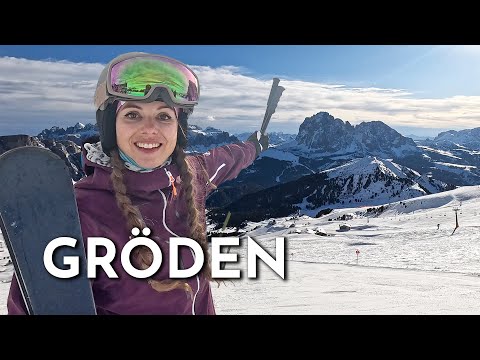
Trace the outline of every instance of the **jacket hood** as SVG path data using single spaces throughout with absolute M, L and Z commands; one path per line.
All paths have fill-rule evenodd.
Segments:
M 165 165 L 149 172 L 137 172 L 126 167 L 124 173 L 124 180 L 128 194 L 148 193 L 171 187 L 171 182 L 167 172 L 171 173 L 176 183 L 181 182 L 179 170 L 176 164 L 168 160 Z M 103 153 L 96 157 L 86 156 L 89 154 L 85 146 L 93 145 L 98 147 L 100 143 L 95 144 L 85 144 L 82 148 L 81 158 L 83 169 L 87 177 L 81 179 L 74 185 L 78 188 L 83 188 L 113 191 L 113 186 L 110 178 L 112 170 L 110 163 L 110 159 L 107 155 Z

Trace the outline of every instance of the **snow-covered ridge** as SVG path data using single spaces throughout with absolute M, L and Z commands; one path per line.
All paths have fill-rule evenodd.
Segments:
M 81 145 L 84 140 L 91 137 L 98 135 L 98 131 L 97 126 L 93 124 L 89 124 L 85 125 L 79 122 L 73 126 L 67 127 L 66 129 L 55 126 L 49 129 L 45 129 L 37 135 L 37 138 L 42 141 L 49 140 L 69 140 L 73 142 L 78 145 Z
M 342 204 L 326 204 L 320 207 L 312 205 L 312 194 L 304 198 L 302 202 L 297 204 L 303 213 L 313 216 L 322 208 L 329 207 L 345 207 L 352 203 L 358 203 L 364 206 L 386 203 L 414 198 L 431 193 L 436 193 L 450 189 L 452 186 L 431 178 L 427 175 L 421 175 L 417 172 L 404 166 L 398 164 L 389 159 L 379 159 L 375 157 L 368 157 L 359 159 L 355 159 L 344 165 L 320 172 L 326 174 L 330 179 L 334 180 L 337 185 L 341 187 L 341 192 L 336 194 L 337 201 Z M 322 188 L 318 196 L 326 196 L 326 190 Z
M 395 178 L 406 178 L 407 176 L 402 170 L 402 166 L 388 160 L 381 160 L 374 157 L 366 157 L 364 158 L 354 159 L 347 164 L 331 169 L 323 171 L 328 174 L 330 178 L 348 176 L 352 174 L 358 175 L 367 174 L 372 174 L 377 170 L 388 176 Z M 419 177 L 419 173 L 411 171 Z
M 428 146 L 418 145 L 419 148 L 428 152 L 436 153 L 445 156 L 450 157 L 456 159 L 461 159 L 460 157 L 456 156 L 449 151 L 439 149 L 435 149 Z
M 462 130 L 459 131 L 451 130 L 438 134 L 431 142 L 438 145 L 449 146 L 453 146 L 460 147 L 458 146 L 466 147 L 472 150 L 480 150 L 480 127 Z

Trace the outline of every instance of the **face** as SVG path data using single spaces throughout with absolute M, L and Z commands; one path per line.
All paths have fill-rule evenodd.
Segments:
M 177 137 L 177 128 L 178 124 L 176 115 L 174 110 L 166 105 L 164 102 L 156 101 L 148 103 L 143 102 L 127 101 L 118 112 L 116 118 L 116 123 L 117 143 L 119 148 L 139 165 L 146 168 L 154 168 L 163 164 L 173 152 L 176 145 Z

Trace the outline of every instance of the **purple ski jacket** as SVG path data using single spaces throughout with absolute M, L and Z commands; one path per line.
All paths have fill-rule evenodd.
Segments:
M 94 163 L 86 159 L 84 149 L 83 158 L 85 166 L 94 168 L 94 173 L 82 179 L 75 184 L 75 190 L 84 242 L 88 247 L 88 237 L 105 237 L 115 243 L 116 255 L 111 264 L 118 278 L 109 278 L 102 267 L 98 266 L 96 276 L 91 282 L 98 315 L 119 314 L 145 315 L 150 314 L 184 314 L 203 315 L 216 314 L 210 283 L 199 274 L 186 280 L 194 292 L 190 297 L 184 290 L 176 289 L 166 292 L 158 292 L 151 287 L 145 279 L 137 279 L 126 272 L 121 263 L 120 252 L 131 234 L 124 217 L 117 205 L 110 180 L 111 168 Z M 172 163 L 147 174 L 128 170 L 124 177 L 128 194 L 134 205 L 138 206 L 151 233 L 149 237 L 158 244 L 162 252 L 162 263 L 160 269 L 152 278 L 159 280 L 169 279 L 169 237 L 189 237 L 189 230 L 187 222 L 188 211 L 178 167 Z M 195 168 L 195 173 L 200 174 L 199 163 L 203 164 L 212 183 L 219 186 L 222 182 L 236 178 L 241 171 L 253 163 L 256 157 L 256 151 L 254 143 L 246 141 L 214 148 L 201 155 L 188 155 L 197 157 L 191 163 Z M 7 302 L 8 314 L 28 314 L 16 278 L 14 274 L 12 280 Z M 201 214 L 205 213 L 205 197 L 214 189 L 204 181 L 197 192 L 196 201 Z M 178 253 L 184 268 L 190 268 L 194 262 L 194 256 L 189 247 L 181 246 Z M 176 197 L 173 196 L 173 189 L 167 171 L 175 178 Z M 100 246 L 97 250 L 98 256 L 103 256 L 107 252 Z

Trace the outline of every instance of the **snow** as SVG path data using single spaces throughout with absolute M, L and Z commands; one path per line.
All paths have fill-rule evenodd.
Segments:
M 419 145 L 418 147 L 424 150 L 429 152 L 436 153 L 456 159 L 460 159 L 461 161 L 461 158 L 454 155 L 451 152 L 442 150 L 434 149 L 427 146 L 421 146 Z
M 214 285 L 212 290 L 218 314 L 229 315 L 265 314 L 269 315 L 296 314 L 300 315 L 315 314 L 323 315 L 342 314 L 363 315 L 392 314 L 407 315 L 430 314 L 480 314 L 480 282 L 478 278 L 451 273 L 447 274 L 419 271 L 367 267 L 352 265 L 320 264 L 290 261 L 288 265 L 289 280 L 283 281 L 275 276 L 269 268 L 260 268 L 261 277 L 257 280 L 227 282 L 218 286 Z
M 479 150 L 480 144 L 478 140 L 480 132 L 480 128 L 475 128 L 473 129 L 467 129 L 459 131 L 455 131 L 451 130 L 443 133 L 440 133 L 433 141 L 437 144 L 441 143 L 444 146 L 450 147 L 452 146 L 463 147 L 467 145 L 469 149 Z
M 458 149 L 454 149 L 457 151 L 462 151 L 467 153 L 471 155 L 480 155 L 480 151 L 468 150 L 469 149 L 460 148 Z
M 269 148 L 269 149 L 265 151 L 259 155 L 259 158 L 263 157 L 267 157 L 279 160 L 288 161 L 292 162 L 294 164 L 298 164 L 299 162 L 299 157 L 294 155 L 291 153 L 286 151 L 282 151 L 274 148 Z
M 460 165 L 449 163 L 445 163 L 435 162 L 435 167 L 436 169 L 449 171 L 449 172 L 458 174 L 462 177 L 467 178 L 470 173 L 471 169 L 471 168 L 475 168 L 474 166 Z
M 471 171 L 471 169 L 475 169 L 477 168 L 476 166 L 462 165 L 450 163 L 440 162 L 435 161 L 434 163 L 438 165 L 442 165 L 446 167 L 450 167 L 457 168 L 468 171 Z
M 395 178 L 404 178 L 408 177 L 402 171 L 400 166 L 390 161 L 377 159 L 376 157 L 366 157 L 364 158 L 360 158 L 354 159 L 347 163 L 340 166 L 323 171 L 323 172 L 328 174 L 330 178 L 341 177 L 347 176 L 351 174 L 360 175 L 369 174 L 373 174 L 378 167 L 382 173 L 387 174 Z
M 414 146 L 410 145 L 400 145 L 402 146 L 394 147 L 390 150 L 398 157 L 402 157 L 406 154 L 416 152 L 419 150 Z
M 209 135 L 206 132 L 199 129 L 189 129 L 192 134 L 193 135 L 200 134 L 205 136 Z
M 278 218 L 274 224 L 268 220 L 248 223 L 246 230 L 248 235 L 275 257 L 275 237 L 284 237 L 286 241 L 286 280 L 282 279 L 260 259 L 257 279 L 249 279 L 246 275 L 246 242 L 242 237 L 240 246 L 232 248 L 230 252 L 236 252 L 240 260 L 238 264 L 226 263 L 226 269 L 242 269 L 242 279 L 227 280 L 218 287 L 216 283 L 211 283 L 217 314 L 480 314 L 480 186 L 468 186 L 449 191 L 386 204 L 382 213 L 377 205 L 378 213 L 368 211 L 366 206 L 338 209 L 318 219 L 306 216 Z M 6 302 L 13 265 L 7 264 L 8 253 L 0 241 L 0 314 L 6 314 Z M 455 232 L 455 208 L 459 208 L 458 215 L 459 227 Z M 345 214 L 352 214 L 352 220 L 334 220 Z M 350 230 L 340 232 L 340 225 L 348 225 Z M 314 235 L 320 229 L 329 236 Z
M 356 199 L 365 206 L 381 205 L 383 203 L 402 200 L 425 195 L 424 187 L 434 194 L 439 191 L 436 187 L 430 183 L 428 178 L 420 176 L 418 172 L 395 163 L 388 159 L 380 159 L 375 157 L 355 158 L 348 163 L 322 171 L 331 178 L 336 179 L 348 179 L 343 185 L 343 189 L 338 201 L 348 207 Z M 370 181 L 377 171 L 384 174 L 390 178 L 389 180 L 378 180 Z M 332 206 L 327 204 L 319 208 L 313 209 L 313 205 L 309 207 L 308 215 L 313 216 L 320 210 Z M 397 180 L 409 178 L 413 182 L 409 185 Z M 356 189 L 353 196 L 349 187 Z M 440 181 L 435 183 L 440 186 Z M 338 203 L 336 207 L 340 206 Z
M 348 155 L 354 154 L 359 151 L 358 147 L 354 144 L 349 144 L 349 146 L 338 150 L 334 152 L 323 152 L 319 149 L 311 148 L 307 145 L 303 143 L 299 144 L 296 140 L 292 140 L 281 144 L 275 147 L 277 149 L 286 151 L 296 155 L 308 158 L 317 159 L 321 158 L 328 157 L 338 156 L 338 158 L 342 158 Z
M 299 157 L 287 151 L 283 151 L 275 148 L 270 148 L 259 155 L 259 159 L 264 157 L 271 158 L 278 160 L 290 162 L 290 165 L 283 169 L 280 175 L 276 176 L 276 182 L 281 183 L 281 178 L 286 170 L 288 170 L 296 166 L 301 166 L 307 169 L 312 173 L 316 172 L 305 165 L 299 162 Z

